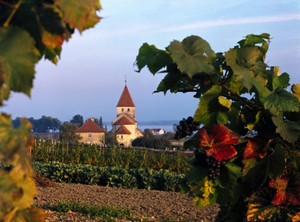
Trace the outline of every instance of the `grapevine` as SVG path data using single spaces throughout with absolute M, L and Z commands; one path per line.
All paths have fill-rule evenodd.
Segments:
M 187 136 L 191 136 L 193 133 L 199 129 L 200 124 L 199 122 L 195 122 L 193 117 L 189 116 L 187 119 L 183 118 L 179 123 L 179 125 L 175 125 L 174 130 L 175 128 L 175 133 L 174 137 L 175 139 L 179 139 L 183 138 Z
M 226 162 L 227 161 L 219 161 L 214 158 L 214 156 L 207 156 L 207 155 L 204 149 L 197 149 L 194 151 L 194 155 L 195 157 L 193 163 L 195 166 L 206 167 L 208 170 L 208 178 L 212 180 L 215 180 L 219 178 L 221 174 L 221 168 L 225 166 Z
M 225 52 L 214 52 L 207 41 L 198 36 L 193 35 L 187 37 L 181 41 L 174 40 L 164 49 L 159 49 L 152 45 L 145 43 L 141 46 L 136 61 L 139 73 L 146 66 L 154 76 L 158 73 L 166 73 L 155 92 L 189 92 L 194 93 L 194 97 L 200 101 L 193 117 L 193 122 L 199 123 L 197 129 L 190 125 L 191 119 L 187 120 L 183 119 L 176 129 L 176 139 L 185 138 L 185 148 L 196 148 L 194 154 L 193 168 L 187 178 L 186 191 L 194 197 L 196 205 L 200 207 L 214 203 L 218 203 L 221 208 L 217 221 L 237 222 L 242 221 L 275 221 L 282 217 L 285 221 L 300 221 L 300 206 L 300 142 L 300 84 L 289 84 L 289 74 L 280 72 L 278 66 L 269 66 L 265 61 L 270 42 L 270 34 L 263 33 L 258 35 L 250 34 L 240 41 L 237 45 Z
M 99 0 L 55 0 L 51 1 L 45 0 L 38 1 L 18 0 L 9 2 L 0 0 L 0 106 L 9 99 L 11 91 L 16 92 L 23 93 L 29 96 L 33 85 L 33 81 L 35 74 L 35 66 L 41 58 L 47 59 L 54 63 L 57 63 L 62 49 L 63 42 L 69 40 L 75 29 L 82 31 L 93 26 L 101 20 L 95 13 L 101 9 Z M 31 127 L 30 123 L 26 119 L 22 119 L 20 127 L 14 129 L 11 118 L 8 114 L 0 113 L 0 163 L 9 166 L 10 170 L 0 169 L 0 221 L 8 222 L 15 221 L 26 221 L 31 222 L 40 221 L 44 221 L 44 212 L 40 209 L 34 207 L 34 197 L 36 194 L 36 189 L 34 181 L 34 173 L 31 166 L 31 160 L 30 153 L 32 149 L 34 141 L 30 135 Z

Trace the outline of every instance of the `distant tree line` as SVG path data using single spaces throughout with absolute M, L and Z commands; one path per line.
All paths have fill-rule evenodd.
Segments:
M 167 134 L 156 136 L 158 135 L 153 135 L 153 133 L 149 130 L 145 130 L 144 135 L 143 137 L 136 138 L 136 139 L 132 141 L 132 146 L 141 147 L 151 148 L 158 149 L 163 149 L 171 147 L 171 143 L 170 140 L 174 138 L 174 133 L 165 133 Z
M 82 115 L 76 113 L 70 121 L 66 121 L 62 123 L 59 119 L 48 116 L 43 116 L 38 119 L 34 119 L 33 117 L 27 118 L 32 124 L 32 133 L 58 133 L 58 137 L 61 142 L 69 144 L 74 144 L 78 142 L 79 138 L 75 133 L 78 128 L 84 124 L 84 119 Z M 171 147 L 170 140 L 174 138 L 174 133 L 167 133 L 163 135 L 159 136 L 154 136 L 151 132 L 146 130 L 143 137 L 140 137 L 132 141 L 132 146 L 158 149 L 162 149 L 166 148 Z M 106 137 L 106 144 L 113 147 L 118 146 L 113 134 L 107 132 Z M 94 118 L 94 122 L 107 131 L 107 126 L 103 127 L 103 121 L 101 115 L 99 119 Z M 19 126 L 22 118 L 18 117 L 12 120 L 15 128 Z
M 70 126 L 70 124 L 74 124 L 73 128 L 75 128 L 75 130 L 79 127 L 83 125 L 84 121 L 83 115 L 77 114 L 68 122 L 68 121 L 62 123 L 59 119 L 51 117 L 52 116 L 44 116 L 44 114 L 41 118 L 37 119 L 32 118 L 34 117 L 26 118 L 31 122 L 32 126 L 32 132 L 37 133 L 39 133 L 60 132 L 63 128 L 66 128 L 66 126 Z M 19 127 L 21 122 L 21 119 L 22 118 L 18 117 L 12 120 L 12 121 L 15 128 Z M 97 124 L 101 127 L 103 128 L 103 123 L 101 115 L 99 119 L 95 118 L 94 119 Z
M 59 119 L 48 116 L 43 116 L 39 119 L 35 119 L 32 117 L 28 118 L 28 119 L 32 125 L 32 132 L 40 133 L 57 132 L 58 132 L 62 124 L 60 120 Z M 21 122 L 21 118 L 19 116 L 12 121 L 14 127 L 19 127 L 19 126 Z

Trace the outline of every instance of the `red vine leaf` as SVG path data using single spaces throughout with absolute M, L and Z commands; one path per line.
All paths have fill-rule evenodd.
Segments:
M 300 203 L 300 198 L 299 193 L 300 187 L 299 189 L 300 182 L 299 180 L 291 181 L 285 178 L 277 178 L 269 181 L 269 187 L 277 190 L 277 191 L 272 200 L 271 203 L 277 206 L 285 204 L 299 205 Z
M 239 137 L 236 135 L 225 126 L 221 125 L 215 125 L 210 128 L 203 128 L 199 130 L 198 134 L 200 138 L 200 147 L 206 149 L 206 154 L 209 156 L 214 156 L 216 160 L 221 161 L 230 159 L 236 155 L 237 153 L 233 145 L 237 144 L 238 140 L 239 142 Z
M 269 187 L 277 190 L 277 191 L 273 198 L 271 202 L 272 204 L 278 206 L 286 203 L 286 188 L 288 183 L 288 179 L 284 178 L 277 178 L 269 181 Z
M 298 212 L 294 215 L 293 215 L 291 219 L 292 219 L 292 222 L 299 222 L 300 220 L 300 212 Z
M 264 145 L 258 141 L 253 139 L 249 139 L 247 143 L 246 147 L 243 154 L 243 158 L 246 159 L 256 158 L 257 157 L 264 158 L 265 154 L 266 156 L 266 151 L 264 149 Z
M 58 35 L 52 34 L 48 32 L 44 31 L 46 32 L 43 32 L 42 39 L 43 44 L 47 47 L 51 49 L 53 49 L 57 47 L 61 47 L 63 43 L 64 39 L 62 35 Z

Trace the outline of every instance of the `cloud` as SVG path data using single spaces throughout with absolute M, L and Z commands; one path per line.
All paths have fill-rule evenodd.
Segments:
M 165 29 L 165 31 L 174 31 L 189 30 L 202 28 L 206 28 L 224 26 L 235 25 L 254 24 L 265 23 L 284 22 L 296 20 L 300 20 L 300 14 L 282 14 L 284 15 L 270 16 L 254 17 L 242 18 L 226 19 L 210 21 L 204 21 L 185 25 L 177 27 L 173 27 Z

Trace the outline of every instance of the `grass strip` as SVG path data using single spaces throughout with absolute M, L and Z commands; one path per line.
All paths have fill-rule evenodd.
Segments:
M 59 212 L 66 212 L 71 211 L 84 214 L 93 217 L 99 217 L 103 219 L 105 219 L 105 221 L 114 221 L 115 218 L 121 219 L 125 218 L 129 218 L 131 215 L 130 210 L 126 209 L 112 207 L 106 206 L 98 206 L 83 204 L 78 203 L 58 202 L 57 204 L 49 205 L 44 208 L 48 208 L 47 209 Z

